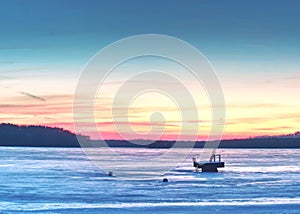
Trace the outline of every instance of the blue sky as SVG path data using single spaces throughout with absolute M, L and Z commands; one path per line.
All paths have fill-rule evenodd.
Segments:
M 212 59 L 220 60 L 259 61 L 258 60 L 283 58 L 288 61 L 295 62 L 299 55 L 299 45 L 300 29 L 299 24 L 300 16 L 299 12 L 300 2 L 295 1 L 229 1 L 90 1 L 43 1 L 2 0 L 0 10 L 0 47 L 3 53 L 5 48 L 9 56 L 12 49 L 21 49 L 25 52 L 31 52 L 32 56 L 20 57 L 27 62 L 27 60 L 46 57 L 48 63 L 51 58 L 58 63 L 64 55 L 64 64 L 68 62 L 73 63 L 84 62 L 98 49 L 116 40 L 132 35 L 150 33 L 166 34 L 183 39 L 197 47 Z M 16 52 L 14 52 L 17 61 L 18 59 Z

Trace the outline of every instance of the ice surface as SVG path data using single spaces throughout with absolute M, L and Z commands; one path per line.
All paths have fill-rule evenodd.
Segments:
M 294 149 L 222 149 L 218 151 L 226 165 L 219 173 L 197 173 L 193 171 L 191 158 L 201 151 L 195 149 L 180 166 L 160 176 L 155 176 L 144 179 L 132 177 L 110 177 L 89 161 L 80 148 L 37 148 L 15 147 L 0 147 L 0 212 L 47 212 L 63 213 L 78 212 L 93 213 L 97 212 L 110 213 L 136 213 L 140 212 L 151 213 L 205 213 L 209 212 L 226 213 L 298 213 L 300 209 L 300 150 Z M 153 156 L 153 151 L 160 152 L 164 151 L 137 148 L 119 148 L 120 153 L 128 155 L 135 153 L 142 153 L 146 156 Z M 138 171 L 129 159 L 128 164 L 129 169 Z M 164 177 L 168 178 L 168 183 L 161 182 Z M 187 152 L 183 149 L 178 149 L 178 152 Z M 97 151 L 97 155 L 101 155 L 101 151 Z

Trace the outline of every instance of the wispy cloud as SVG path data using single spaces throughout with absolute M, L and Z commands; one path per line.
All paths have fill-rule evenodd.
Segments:
M 8 80 L 13 79 L 15 78 L 7 76 L 1 75 L 0 76 L 0 80 Z
M 257 131 L 272 131 L 287 130 L 293 130 L 294 127 L 290 126 L 277 126 L 275 127 L 265 127 L 257 128 L 253 128 L 250 130 Z
M 47 100 L 43 98 L 32 94 L 27 92 L 21 91 L 19 91 L 19 93 L 28 97 L 41 101 L 45 101 Z
M 0 64 L 8 65 L 16 63 L 12 60 L 0 60 Z
M 242 104 L 227 104 L 226 107 L 229 108 L 245 109 L 262 108 L 281 108 L 287 106 L 287 105 L 279 103 L 246 103 Z

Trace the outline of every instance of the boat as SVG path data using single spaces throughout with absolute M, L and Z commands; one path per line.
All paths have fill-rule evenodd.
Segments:
M 204 172 L 218 172 L 218 168 L 223 168 L 225 167 L 225 163 L 221 161 L 221 155 L 219 154 L 215 154 L 213 155 L 212 155 L 209 161 L 205 162 L 197 162 L 196 158 L 192 158 L 193 162 L 193 166 L 197 172 L 201 169 L 203 173 Z

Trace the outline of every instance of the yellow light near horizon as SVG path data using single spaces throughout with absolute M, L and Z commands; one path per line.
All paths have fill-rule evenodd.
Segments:
M 179 131 L 181 118 L 181 112 L 176 103 L 170 98 L 163 94 L 156 92 L 146 92 L 137 97 L 132 101 L 130 107 L 129 105 L 128 112 L 129 122 L 131 122 L 133 130 L 139 133 L 144 134 L 152 131 L 159 130 L 163 127 L 165 132 L 174 131 Z M 134 125 L 135 123 L 140 124 L 145 124 L 143 125 Z

